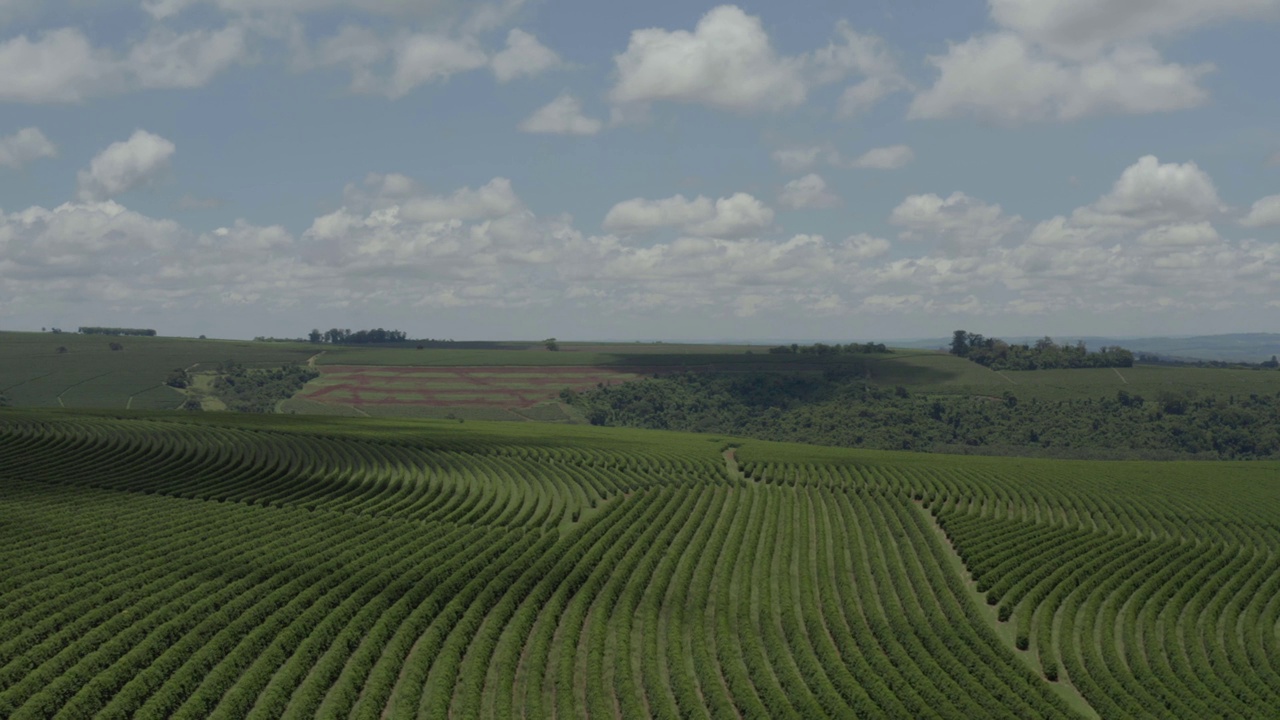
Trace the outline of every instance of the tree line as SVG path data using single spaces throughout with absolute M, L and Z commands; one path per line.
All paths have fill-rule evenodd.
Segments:
M 93 335 L 126 336 L 137 336 L 154 337 L 158 333 L 153 329 L 110 327 L 82 326 L 77 329 L 80 334 Z M 61 332 L 55 328 L 54 332 Z
M 834 369 L 822 374 L 692 372 L 599 387 L 584 392 L 562 391 L 561 399 L 581 411 L 589 422 L 599 425 L 720 433 L 771 440 L 878 449 L 1082 458 L 1143 459 L 1225 459 L 1280 458 L 1280 394 L 1207 394 L 1171 389 L 1149 398 L 1121 390 L 1114 397 L 1055 401 L 1019 398 L 1011 391 L 998 398 L 966 396 L 925 397 L 902 387 L 889 388 L 867 384 L 858 374 Z
M 881 343 L 867 343 L 832 344 L 816 343 L 809 345 L 790 344 L 772 347 L 767 351 L 771 354 L 801 354 L 824 355 L 849 354 L 881 354 L 894 352 Z
M 1010 344 L 998 338 L 989 338 L 962 330 L 955 330 L 949 353 L 967 359 L 995 370 L 1025 370 L 1130 367 L 1134 364 L 1134 354 L 1125 348 L 1114 346 L 1103 346 L 1098 352 L 1090 352 L 1082 340 L 1073 345 L 1059 344 L 1047 336 L 1031 344 Z
M 381 328 L 353 331 L 349 329 L 332 328 L 326 331 L 322 331 L 317 328 L 312 330 L 307 337 L 310 343 L 347 344 L 371 344 L 403 342 L 407 340 L 407 334 L 400 330 L 388 330 Z

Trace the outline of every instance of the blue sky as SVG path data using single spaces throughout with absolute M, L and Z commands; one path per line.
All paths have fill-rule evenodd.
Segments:
M 465 338 L 886 339 L 942 335 L 959 326 L 990 335 L 1138 335 L 1280 330 L 1280 93 L 1270 68 L 1280 66 L 1280 0 L 1051 0 L 687 3 L 607 3 L 572 0 L 382 2 L 378 0 L 0 0 L 0 328 L 136 324 L 172 334 L 299 336 L 312 327 L 400 327 L 417 336 Z

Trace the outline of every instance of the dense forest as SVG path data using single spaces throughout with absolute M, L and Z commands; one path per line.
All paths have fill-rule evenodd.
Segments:
M 1158 397 L 1146 398 L 1123 391 L 1110 398 L 1052 401 L 1032 399 L 1024 402 L 1008 391 L 1001 398 L 917 396 L 902 387 L 889 389 L 866 384 L 854 375 L 833 371 L 820 375 L 776 373 L 688 373 L 595 388 L 585 392 L 563 391 L 560 398 L 583 412 L 592 424 L 722 433 L 773 440 L 880 449 L 1083 458 L 1150 459 L 1236 459 L 1280 457 L 1280 395 L 1198 395 L 1193 392 L 1162 391 Z
M 295 364 L 290 364 L 272 369 L 250 369 L 235 361 L 227 361 L 218 365 L 220 375 L 214 383 L 214 395 L 224 403 L 229 410 L 237 412 L 274 413 L 277 402 L 290 398 L 309 381 L 319 376 L 319 372 L 312 368 Z
M 1098 352 L 1089 352 L 1083 342 L 1072 345 L 1060 345 L 1047 336 L 1032 344 L 1011 344 L 997 338 L 989 338 L 962 330 L 956 330 L 950 348 L 951 354 L 962 357 L 995 370 L 1020 370 L 1131 367 L 1134 362 L 1134 354 L 1125 348 L 1104 346 Z

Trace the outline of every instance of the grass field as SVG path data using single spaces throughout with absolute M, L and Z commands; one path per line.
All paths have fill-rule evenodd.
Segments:
M 220 362 L 232 359 L 249 366 L 276 366 L 290 362 L 304 362 L 317 352 L 309 345 L 153 337 L 111 337 L 96 335 L 0 332 L 0 392 L 16 406 L 93 408 L 174 409 L 184 401 L 185 396 L 163 385 L 174 369 L 210 369 Z M 109 349 L 112 342 L 120 343 L 124 349 L 116 352 Z
M 359 718 L 582 717 L 983 717 L 1274 717 L 1280 694 L 1280 463 L 1116 463 L 956 457 L 850 451 L 699 435 L 533 424 L 202 414 L 0 409 L 0 717 Z

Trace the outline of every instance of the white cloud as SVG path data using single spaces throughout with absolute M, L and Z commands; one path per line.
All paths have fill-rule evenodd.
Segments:
M 434 34 L 416 34 L 400 39 L 396 44 L 394 52 L 394 69 L 385 88 L 386 94 L 393 99 L 403 97 L 415 88 L 425 83 L 446 80 L 453 74 L 483 67 L 488 64 L 488 56 L 473 38 L 455 38 Z
M 849 89 L 840 109 L 843 114 L 856 114 L 891 92 L 907 87 L 881 39 L 859 33 L 846 22 L 838 23 L 836 41 L 807 55 L 787 56 L 777 54 L 759 17 L 749 15 L 735 5 L 721 5 L 705 13 L 692 31 L 650 28 L 633 31 L 627 49 L 614 57 L 618 78 L 609 95 L 624 118 L 628 113 L 624 106 L 663 101 L 696 104 L 740 112 L 775 111 L 802 105 L 812 88 L 842 80 L 853 74 L 865 79 Z
M 78 29 L 64 28 L 45 33 L 33 41 L 24 34 L 0 43 L 0 100 L 32 103 L 55 102 L 74 102 L 101 91 L 105 85 L 114 82 L 112 70 L 113 61 L 102 52 L 93 48 L 86 37 Z
M 681 195 L 676 195 L 669 198 L 654 200 L 637 198 L 617 203 L 607 213 L 602 225 L 607 232 L 617 232 L 626 233 L 641 232 L 669 226 L 686 226 L 707 221 L 715 215 L 715 209 L 711 200 L 701 195 L 691 200 Z
M 603 223 L 605 231 L 627 233 L 642 232 L 664 227 L 677 227 L 692 235 L 720 238 L 740 237 L 758 232 L 772 224 L 775 213 L 757 199 L 746 193 L 736 193 L 729 197 L 712 201 L 702 195 L 690 200 L 681 195 L 659 200 L 634 199 L 620 202 L 608 211 Z
M 523 132 L 534 133 L 589 135 L 597 134 L 603 126 L 602 121 L 583 115 L 581 104 L 576 98 L 566 92 L 539 109 L 519 124 L 518 128 Z
M 778 235 L 770 210 L 748 194 L 620 202 L 606 224 L 639 228 L 670 227 L 680 234 L 656 241 L 581 233 L 567 216 L 536 217 L 504 177 L 473 188 L 431 193 L 405 174 L 372 174 L 346 188 L 341 209 L 315 218 L 307 231 L 296 237 L 280 226 L 237 221 L 201 234 L 127 209 L 113 201 L 68 204 L 50 210 L 35 208 L 0 216 L 0 280 L 6 317 L 36 317 L 55 305 L 128 315 L 134 307 L 171 308 L 176 316 L 211 314 L 228 305 L 265 316 L 286 307 L 372 309 L 408 318 L 431 308 L 473 307 L 555 314 L 588 305 L 602 317 L 652 317 L 652 310 L 719 320 L 755 316 L 792 321 L 800 315 L 917 314 L 1038 314 L 1104 317 L 1119 313 L 1168 314 L 1264 307 L 1280 294 L 1280 247 L 1274 242 L 1223 239 L 1207 218 L 1190 213 L 1152 213 L 1152 198 L 1192 198 L 1189 166 L 1145 166 L 1142 160 L 1097 202 L 1031 226 L 965 194 L 909 197 L 892 216 L 908 240 L 938 238 L 942 244 L 895 243 L 863 233 L 830 242 L 815 234 Z M 1140 192 L 1143 177 L 1175 192 Z M 1115 224 L 1110 214 L 1143 221 Z
M 961 192 L 955 192 L 945 199 L 935 194 L 914 195 L 908 197 L 891 212 L 889 223 L 905 228 L 901 236 L 902 240 L 917 241 L 937 238 L 954 242 L 962 247 L 986 247 L 998 242 L 1011 233 L 1022 221 L 1018 216 L 1006 216 L 999 205 L 991 205 L 970 197 Z
M 1253 228 L 1280 225 L 1280 195 L 1272 195 L 1260 199 L 1253 204 L 1248 214 L 1238 222 L 1243 226 Z
M 515 193 L 508 179 L 499 177 L 474 190 L 464 187 L 447 196 L 427 196 L 408 199 L 400 206 L 400 217 L 415 222 L 443 222 L 451 220 L 470 220 L 503 216 L 523 211 L 524 205 Z
M 1110 191 L 1090 206 L 1076 210 L 1071 220 L 1079 225 L 1147 226 L 1164 223 L 1194 222 L 1206 219 L 1224 210 L 1211 178 L 1193 162 L 1161 164 L 1155 156 L 1147 155 L 1125 169 Z
M 519 77 L 531 77 L 562 64 L 559 56 L 553 51 L 540 43 L 534 35 L 519 29 L 511 29 L 508 35 L 506 48 L 491 59 L 491 68 L 497 80 L 503 83 Z
M 128 47 L 122 56 L 108 49 L 94 48 L 79 29 L 67 28 L 50 31 L 33 40 L 24 35 L 0 43 L 0 100 L 32 103 L 77 102 L 91 97 L 138 89 L 190 88 L 203 85 L 233 64 L 244 59 L 247 49 L 247 32 L 239 26 L 229 26 L 220 30 L 199 30 L 181 34 L 157 27 L 141 41 Z
M 1112 0 L 989 0 L 992 18 L 999 24 L 1043 45 L 1064 56 L 1081 58 L 1097 54 L 1110 45 L 1159 36 L 1169 36 L 1203 25 L 1227 19 L 1277 15 L 1280 5 L 1276 0 L 1165 0 L 1141 2 L 1116 2 Z
M 852 166 L 858 168 L 889 170 L 902 168 L 911 162 L 915 157 L 913 149 L 906 145 L 895 145 L 870 150 L 851 162 Z
M 1201 222 L 1199 223 L 1188 223 L 1159 226 L 1148 230 L 1139 235 L 1136 241 L 1138 244 L 1160 248 L 1178 248 L 1195 247 L 1215 244 L 1221 241 L 1221 237 L 1209 222 Z
M 57 156 L 57 147 L 38 128 L 28 127 L 18 130 L 15 134 L 0 137 L 0 167 L 20 168 L 37 159 Z
M 952 45 L 947 54 L 928 58 L 941 74 L 933 87 L 915 96 L 907 117 L 918 119 L 971 115 L 1008 124 L 1040 120 L 1071 120 L 1104 113 L 1142 114 L 1185 109 L 1202 104 L 1209 95 L 1198 85 L 1200 79 L 1213 69 L 1211 65 L 1187 66 L 1164 62 L 1155 50 L 1146 45 L 1128 45 L 1084 62 L 1064 61 L 1041 52 L 1023 38 L 1013 33 L 994 33 Z
M 92 159 L 90 167 L 77 173 L 78 196 L 84 203 L 110 199 L 146 183 L 167 167 L 176 147 L 169 140 L 143 130 L 137 130 L 128 140 L 113 143 Z
M 849 74 L 861 76 L 862 80 L 844 89 L 839 100 L 837 114 L 842 117 L 853 117 L 864 113 L 885 97 L 897 91 L 909 89 L 910 85 L 897 69 L 897 64 L 882 39 L 872 35 L 859 33 L 846 21 L 841 20 L 836 27 L 839 40 L 813 53 L 812 64 L 816 70 L 815 82 L 839 81 Z
M 654 28 L 633 31 L 626 51 L 615 57 L 618 79 L 610 94 L 615 103 L 643 103 L 660 100 L 704 104 L 730 110 L 774 110 L 797 105 L 804 101 L 807 93 L 803 75 L 803 64 L 799 59 L 780 57 L 773 48 L 759 18 L 748 15 L 735 6 L 723 5 L 712 9 L 700 20 L 692 33 L 682 30 L 670 31 Z
M 841 252 L 855 260 L 863 260 L 870 259 L 884 255 L 890 250 L 890 244 L 887 240 L 871 236 L 864 233 L 847 237 L 840 247 Z
M 140 88 L 189 88 L 202 86 L 223 71 L 244 58 L 247 51 L 247 37 L 243 27 L 229 26 L 221 30 L 213 31 L 203 30 L 180 34 L 157 28 L 142 42 L 130 48 L 123 63 Z
M 828 191 L 824 179 L 817 174 L 812 173 L 786 183 L 778 199 L 779 205 L 791 209 L 814 209 L 835 207 L 840 204 L 840 198 Z
M 794 173 L 809 169 L 819 162 L 823 158 L 833 158 L 838 159 L 838 155 L 830 147 L 812 146 L 802 146 L 784 148 L 773 151 L 771 155 L 772 159 L 785 171 Z

